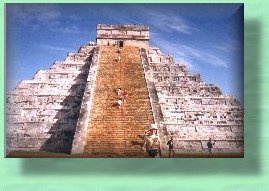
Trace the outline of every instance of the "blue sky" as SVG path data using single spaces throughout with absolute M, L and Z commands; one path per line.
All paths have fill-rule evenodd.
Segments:
M 243 7 L 239 4 L 7 4 L 6 11 L 6 54 L 7 58 L 6 69 L 7 90 L 13 90 L 21 80 L 28 80 L 32 79 L 36 72 L 41 69 L 45 70 L 50 68 L 55 60 L 63 60 L 69 52 L 77 52 L 81 45 L 86 44 L 90 41 L 96 41 L 96 24 L 142 24 L 150 26 L 150 46 L 159 47 L 163 53 L 172 55 L 177 63 L 185 63 L 191 72 L 201 74 L 203 80 L 207 83 L 218 84 L 225 95 L 235 95 L 243 104 Z

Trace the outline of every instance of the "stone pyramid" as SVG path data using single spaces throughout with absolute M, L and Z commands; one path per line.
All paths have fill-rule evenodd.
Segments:
M 191 74 L 184 64 L 176 64 L 171 56 L 163 54 L 160 49 L 149 46 L 149 27 L 141 25 L 106 25 L 98 24 L 96 43 L 90 43 L 81 47 L 77 53 L 69 53 L 64 61 L 56 61 L 49 70 L 39 70 L 32 80 L 21 81 L 13 92 L 6 92 L 6 154 L 18 157 L 23 156 L 17 153 L 26 153 L 27 157 L 32 157 L 44 152 L 46 157 L 52 157 L 51 153 L 56 153 L 65 157 L 149 157 L 143 149 L 143 134 L 150 128 L 151 124 L 156 124 L 163 158 L 168 156 L 167 140 L 172 136 L 174 140 L 175 151 L 176 157 L 193 156 L 207 156 L 207 144 L 209 137 L 216 142 L 213 152 L 225 157 L 243 157 L 244 150 L 243 115 L 243 110 L 236 97 L 224 96 L 218 86 L 204 83 L 199 74 Z M 129 93 L 121 108 L 117 106 L 118 97 L 115 91 L 120 87 Z

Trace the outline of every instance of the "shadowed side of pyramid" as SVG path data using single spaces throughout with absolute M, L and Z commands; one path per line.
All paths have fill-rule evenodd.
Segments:
M 97 25 L 97 42 L 81 47 L 78 53 L 70 53 L 64 61 L 55 63 L 48 71 L 40 70 L 32 80 L 22 81 L 16 88 L 14 92 L 7 93 L 6 122 L 6 153 L 26 152 L 22 154 L 9 154 L 19 157 L 31 152 L 30 157 L 42 152 L 47 152 L 45 156 L 52 157 L 150 157 L 143 148 L 145 137 L 152 124 L 156 125 L 162 157 L 168 157 L 168 150 L 167 141 L 173 136 L 175 157 L 208 157 L 208 140 L 211 139 L 215 142 L 214 147 L 214 157 L 242 157 L 244 152 L 243 108 L 235 97 L 223 95 L 219 87 L 213 84 L 208 84 L 203 81 L 199 74 L 192 74 L 184 64 L 176 64 L 171 56 L 163 54 L 159 48 L 149 46 L 149 27 L 142 25 Z M 124 98 L 122 107 L 118 107 L 118 101 L 121 97 L 115 90 L 120 87 L 129 94 Z M 57 153 L 60 155 L 53 155 L 49 153 Z M 62 155 L 58 153 L 66 153 L 69 155 Z

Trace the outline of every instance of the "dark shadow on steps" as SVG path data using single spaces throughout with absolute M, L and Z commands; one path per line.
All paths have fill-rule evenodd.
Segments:
M 52 135 L 41 147 L 40 151 L 52 152 L 57 153 L 71 153 L 72 145 L 76 128 L 76 126 L 80 112 L 81 105 L 84 93 L 86 87 L 86 83 L 92 58 L 92 53 L 85 61 L 85 65 L 80 69 L 81 73 L 74 79 L 75 83 L 72 86 L 68 91 L 70 95 L 66 97 L 61 104 L 64 107 L 70 107 L 66 109 L 64 108 L 59 110 L 55 117 L 57 121 L 51 128 L 48 133 Z M 82 79 L 83 83 L 80 83 Z
M 260 87 L 261 79 L 260 75 L 261 67 L 260 53 L 261 49 L 261 23 L 257 20 L 250 20 L 245 22 L 245 94 L 244 106 L 245 110 L 245 155 L 244 159 L 240 158 L 228 158 L 192 159 L 188 158 L 158 159 L 134 159 L 130 160 L 126 159 L 60 159 L 21 159 L 22 165 L 21 171 L 23 175 L 32 176 L 54 175 L 71 176 L 75 175 L 79 176 L 114 175 L 152 175 L 156 176 L 161 175 L 182 175 L 186 176 L 201 175 L 212 175 L 216 176 L 221 175 L 238 175 L 243 176 L 256 175 L 261 172 L 260 166 L 261 168 L 260 155 L 261 157 L 260 142 L 261 122 L 260 118 L 261 114 L 259 109 L 261 106 L 261 95 Z
M 131 141 L 131 144 L 134 145 L 138 145 L 142 147 L 144 144 L 142 141 Z

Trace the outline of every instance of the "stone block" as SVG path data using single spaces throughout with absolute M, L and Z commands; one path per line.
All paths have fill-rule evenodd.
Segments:
M 244 132 L 244 128 L 243 123 L 242 125 L 232 126 L 231 127 L 231 131 L 234 132 Z

